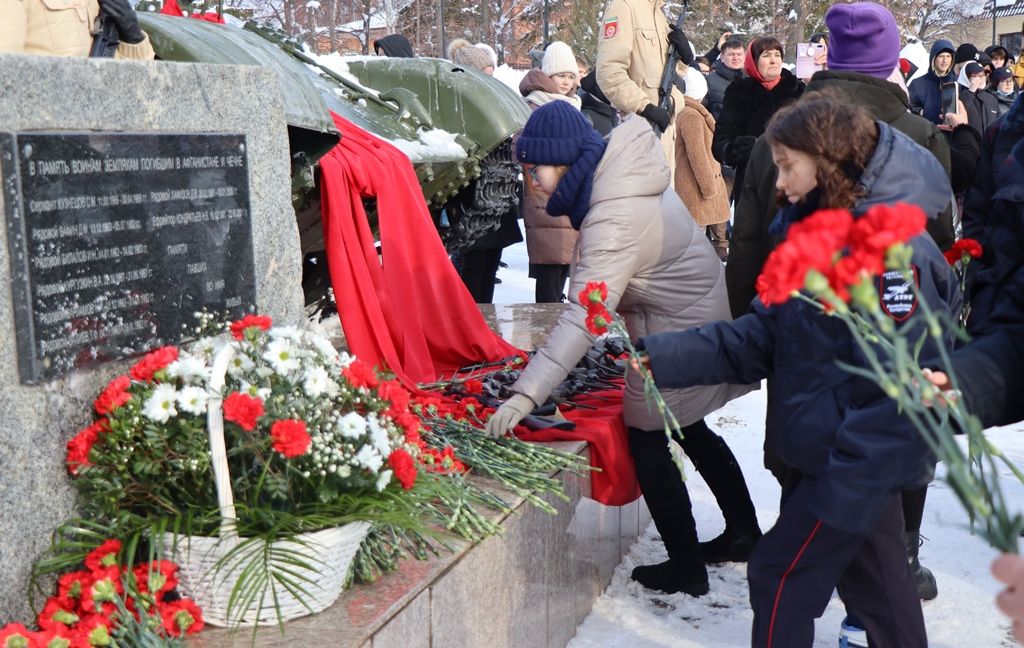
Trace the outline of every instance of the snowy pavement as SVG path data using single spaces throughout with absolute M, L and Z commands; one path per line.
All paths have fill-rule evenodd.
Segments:
M 744 564 L 730 564 L 710 568 L 711 593 L 698 599 L 683 594 L 666 595 L 646 590 L 628 579 L 633 566 L 665 561 L 665 551 L 652 524 L 616 570 L 612 582 L 578 630 L 567 648 L 728 648 L 748 646 L 751 618 Z M 1018 645 L 1009 637 L 1009 624 L 994 607 L 994 597 L 1001 587 L 989 574 L 989 565 L 996 552 L 968 529 L 967 518 L 949 487 L 939 478 L 930 486 L 922 532 L 927 539 L 921 550 L 922 563 L 933 571 L 938 583 L 939 597 L 923 606 L 931 648 L 995 648 Z M 763 530 L 769 529 L 777 515 L 779 488 L 771 474 L 761 466 L 765 392 L 761 389 L 731 403 L 707 418 L 708 424 L 726 439 L 742 465 Z M 498 270 L 502 283 L 495 287 L 495 303 L 528 303 L 533 301 L 533 280 L 528 278 L 525 243 L 506 248 L 502 258 L 510 267 Z M 687 476 L 700 538 L 709 539 L 720 533 L 724 525 L 713 497 L 689 462 Z M 844 613 L 841 603 L 835 597 L 817 624 L 815 647 L 836 647 L 839 628 Z M 1019 465 L 1024 463 L 1024 424 L 991 430 L 988 437 Z M 1008 501 L 1024 506 L 1024 487 L 1007 470 L 1003 471 Z

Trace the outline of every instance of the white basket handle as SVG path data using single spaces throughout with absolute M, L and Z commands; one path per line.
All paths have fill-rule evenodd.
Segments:
M 233 344 L 227 344 L 217 354 L 213 363 L 209 385 L 207 424 L 212 465 L 219 509 L 221 516 L 220 536 L 222 540 L 232 540 L 237 537 L 236 516 L 230 479 L 229 468 L 227 461 L 222 404 L 223 400 L 222 394 L 227 368 L 236 352 Z

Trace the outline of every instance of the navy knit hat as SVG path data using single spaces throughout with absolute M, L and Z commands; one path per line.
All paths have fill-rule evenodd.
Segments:
M 555 100 L 536 109 L 529 118 L 516 145 L 516 157 L 519 162 L 547 165 L 572 165 L 580 156 L 584 143 L 597 133 L 580 111 L 567 101 Z
M 574 228 L 579 229 L 589 209 L 594 173 L 606 149 L 606 143 L 579 110 L 566 101 L 557 100 L 539 107 L 530 116 L 516 144 L 516 157 L 518 161 L 531 164 L 565 166 L 569 168 L 548 200 L 546 211 L 553 216 L 568 215 Z
M 835 4 L 827 12 L 825 20 L 830 36 L 827 60 L 829 70 L 856 72 L 870 75 L 884 80 L 890 76 L 899 64 L 900 40 L 899 30 L 890 11 L 884 7 L 872 2 L 858 2 L 850 4 Z

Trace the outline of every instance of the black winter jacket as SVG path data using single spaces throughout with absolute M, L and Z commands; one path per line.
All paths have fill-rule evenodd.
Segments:
M 923 439 L 910 422 L 898 414 L 895 402 L 882 395 L 871 383 L 840 368 L 839 361 L 862 367 L 867 365 L 845 325 L 803 301 L 794 299 L 768 309 L 757 299 L 751 312 L 731 322 L 722 321 L 686 331 L 650 335 L 643 339 L 659 389 L 722 383 L 746 384 L 772 378 L 765 438 L 785 463 L 818 479 L 812 505 L 815 514 L 828 525 L 852 533 L 868 533 L 891 493 L 929 483 L 935 464 Z M 854 208 L 857 214 L 870 205 L 905 198 L 933 214 L 946 199 L 944 172 L 937 162 L 908 138 L 882 123 L 878 147 L 865 172 L 869 195 Z M 956 313 L 960 306 L 957 282 L 943 256 L 929 236 L 921 235 L 911 241 L 921 297 L 934 311 Z M 913 317 L 901 325 L 913 327 L 910 339 L 916 339 L 924 324 Z M 954 336 L 950 333 L 942 344 L 951 349 Z M 938 346 L 925 349 L 926 357 L 938 353 Z
M 980 134 L 984 133 L 1000 115 L 998 101 L 995 95 L 984 89 L 972 93 L 968 88 L 961 86 L 959 90 L 959 98 L 966 110 L 969 125 Z
M 989 225 L 991 246 L 984 251 L 986 264 L 974 277 L 971 299 L 972 312 L 969 326 L 979 337 L 953 355 L 953 367 L 969 411 L 979 417 L 985 427 L 1010 424 L 1024 419 L 1024 400 L 1020 396 L 1024 387 L 1024 166 L 1017 160 L 1023 155 L 1012 155 L 1000 173 L 1002 186 L 994 194 Z M 1024 145 L 1019 144 L 1017 153 L 1024 154 Z
M 720 163 L 736 168 L 736 177 L 732 198 L 736 199 L 742 186 L 744 171 L 752 149 L 753 140 L 763 133 L 770 118 L 778 109 L 800 97 L 805 84 L 783 68 L 781 81 L 771 91 L 767 90 L 757 80 L 747 77 L 736 80 L 726 88 L 720 119 L 717 120 L 712 146 L 712 154 Z
M 755 284 L 764 262 L 777 240 L 767 229 L 777 211 L 775 184 L 777 173 L 768 144 L 762 139 L 757 142 L 746 169 L 746 176 L 736 205 L 726 276 L 731 311 L 734 319 L 746 313 L 756 293 Z M 946 139 L 933 123 L 908 112 L 907 97 L 898 85 L 867 75 L 851 72 L 822 71 L 815 74 L 808 86 L 808 91 L 834 91 L 865 108 L 877 119 L 908 135 L 917 143 L 930 151 L 948 174 L 950 167 L 950 149 Z M 951 207 L 929 222 L 928 232 L 941 249 L 948 249 L 954 241 Z
M 708 92 L 703 101 L 705 106 L 718 123 L 720 119 L 726 91 L 732 82 L 743 77 L 743 69 L 734 70 L 724 65 L 721 60 L 714 64 L 711 71 L 707 76 Z
M 982 135 L 982 149 L 971 186 L 965 197 L 962 222 L 964 236 L 978 239 L 985 247 L 987 242 L 986 229 L 994 195 L 999 187 L 997 173 L 1018 141 L 1024 136 L 1024 105 L 1021 98 L 1024 93 L 1020 93 L 1009 111 L 995 121 Z
M 929 60 L 929 71 L 923 76 L 913 80 L 908 87 L 909 98 L 911 110 L 936 124 L 940 123 L 941 103 L 941 85 L 945 83 L 953 83 L 957 82 L 957 77 L 952 71 L 940 78 L 934 72 L 934 60 L 938 54 L 945 52 L 955 55 L 955 49 L 950 41 L 942 39 L 935 41 L 931 49 Z

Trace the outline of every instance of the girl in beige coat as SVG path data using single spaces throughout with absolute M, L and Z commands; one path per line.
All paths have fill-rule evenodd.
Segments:
M 658 331 L 680 330 L 729 317 L 722 266 L 706 238 L 670 185 L 670 172 L 650 125 L 643 118 L 632 118 L 612 131 L 607 145 L 579 112 L 560 101 L 535 110 L 516 145 L 516 158 L 526 166 L 527 176 L 549 194 L 548 213 L 565 213 L 580 234 L 577 258 L 572 269 L 568 304 L 546 343 L 537 351 L 511 390 L 516 394 L 502 405 L 487 424 L 490 434 L 503 434 L 549 397 L 595 340 L 585 325 L 586 312 L 576 297 L 588 281 L 604 281 L 608 288 L 607 305 L 623 315 L 633 340 Z M 676 437 L 715 495 L 726 519 L 726 534 L 699 547 L 687 491 L 673 460 L 659 414 L 646 403 L 641 378 L 629 371 L 624 396 L 624 417 L 639 484 L 670 558 L 666 563 L 635 568 L 632 578 L 653 589 L 701 596 L 709 590 L 705 561 L 744 560 L 761 532 L 739 467 L 725 442 L 708 428 L 702 418 L 731 399 L 749 391 L 751 386 L 711 385 L 662 392 L 682 427 Z
M 714 158 L 711 152 L 711 143 L 714 135 L 715 121 L 709 111 L 695 98 L 686 95 L 684 108 L 676 118 L 677 139 L 675 144 L 676 168 L 674 179 L 675 190 L 689 210 L 697 224 L 708 231 L 714 248 L 720 259 L 725 262 L 728 252 L 727 228 L 730 212 L 728 192 L 721 171 L 721 166 Z

